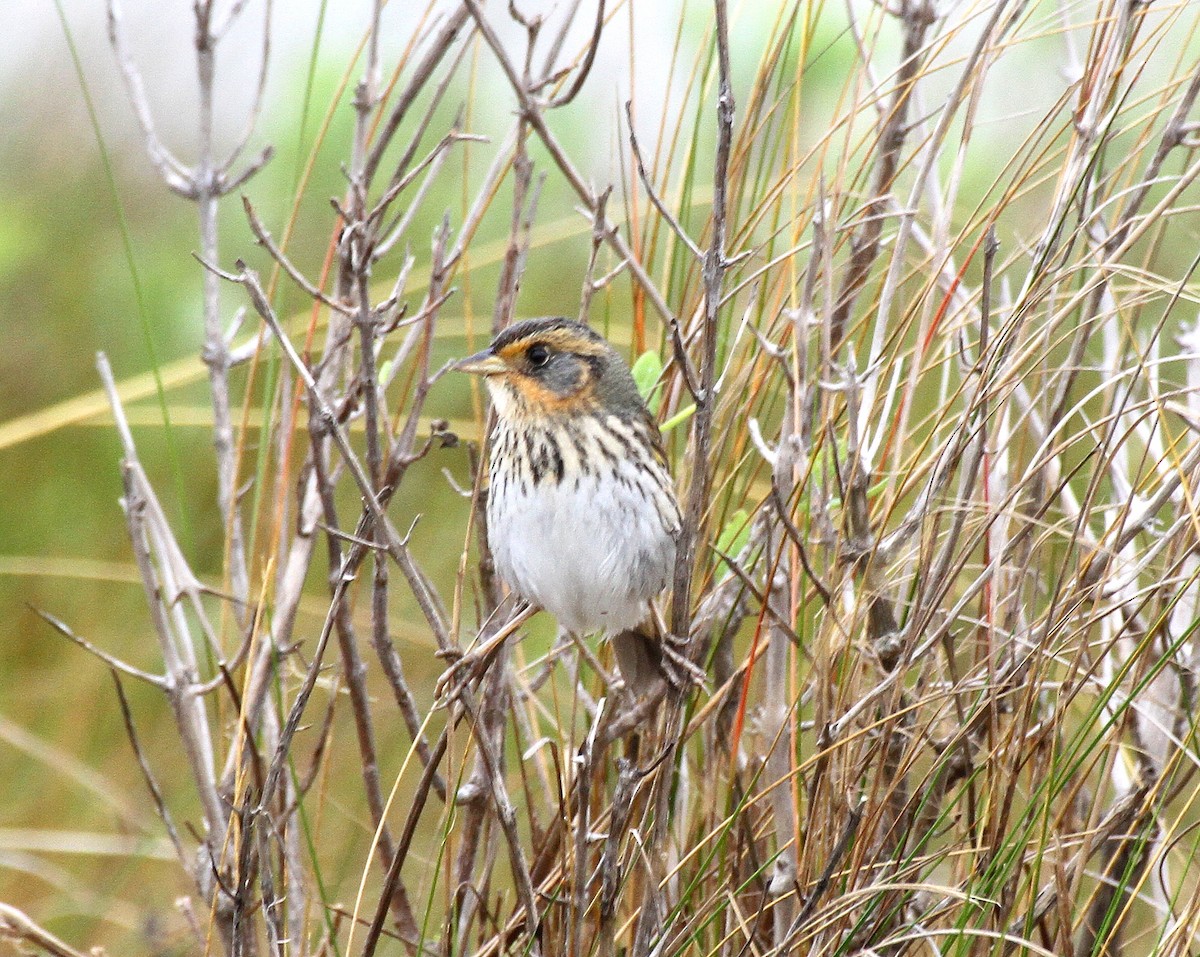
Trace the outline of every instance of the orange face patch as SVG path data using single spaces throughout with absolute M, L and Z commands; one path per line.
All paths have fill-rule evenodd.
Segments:
M 569 415 L 589 412 L 596 407 L 594 374 L 586 358 L 605 355 L 606 345 L 563 328 L 544 330 L 507 344 L 495 353 L 508 367 L 502 377 L 528 415 Z M 572 356 L 580 364 L 578 386 L 566 394 L 549 387 L 529 365 L 526 354 L 534 345 L 540 345 L 553 352 Z
M 531 376 L 518 372 L 512 372 L 506 377 L 510 385 L 519 395 L 530 413 L 537 415 L 574 414 L 590 411 L 596 406 L 594 384 L 589 374 L 585 377 L 579 390 L 569 395 L 564 396 L 555 392 Z

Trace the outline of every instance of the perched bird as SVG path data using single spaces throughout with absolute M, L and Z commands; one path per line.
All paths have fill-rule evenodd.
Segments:
M 661 638 L 650 604 L 672 578 L 681 518 L 658 429 L 644 403 L 627 364 L 605 339 L 587 327 L 564 318 L 540 318 L 519 322 L 501 332 L 487 349 L 457 363 L 459 370 L 484 376 L 498 420 L 492 436 L 487 512 L 489 545 L 500 577 L 522 599 L 553 614 L 564 629 L 580 637 L 602 631 L 611 638 L 623 679 L 636 694 L 649 690 L 660 676 L 678 686 L 680 674 L 695 667 Z

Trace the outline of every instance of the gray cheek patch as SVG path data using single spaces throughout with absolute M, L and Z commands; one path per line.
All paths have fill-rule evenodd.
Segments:
M 541 378 L 544 385 L 558 396 L 565 398 L 578 392 L 584 384 L 584 369 L 578 358 L 560 353 L 554 357 L 543 371 Z

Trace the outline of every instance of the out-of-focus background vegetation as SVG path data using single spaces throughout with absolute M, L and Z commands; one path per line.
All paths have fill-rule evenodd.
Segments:
M 64 1 L 60 4 L 0 4 L 0 477 L 0 900 L 18 906 L 64 938 L 128 955 L 186 949 L 168 923 L 175 898 L 191 891 L 158 831 L 105 667 L 53 631 L 33 609 L 42 609 L 131 664 L 153 671 L 158 658 L 120 507 L 119 446 L 95 371 L 95 353 L 105 351 L 125 389 L 141 457 L 197 572 L 212 583 L 222 580 L 222 529 L 215 505 L 207 383 L 198 355 L 203 336 L 195 209 L 165 189 L 145 154 L 106 34 L 102 3 Z M 320 272 L 333 221 L 328 199 L 344 193 L 356 52 L 365 34 L 370 4 L 303 2 L 276 9 L 268 95 L 253 144 L 275 146 L 275 158 L 244 190 L 277 236 L 300 198 L 289 255 L 312 276 Z M 629 1 L 612 18 L 592 74 L 577 101 L 556 117 L 556 132 L 595 184 L 631 182 L 623 103 L 632 98 L 644 153 L 688 126 L 678 111 L 698 109 L 686 88 L 691 60 L 672 61 L 672 50 L 701 46 L 712 27 L 709 3 Z M 956 222 L 996 202 L 1003 169 L 1076 80 L 1061 36 L 1058 3 L 1032 4 L 1018 49 L 998 63 L 978 101 Z M 127 1 L 125 21 L 162 137 L 186 161 L 195 146 L 190 4 Z M 592 236 L 574 197 L 534 142 L 534 171 L 548 170 L 516 311 L 519 316 L 576 312 Z M 399 516 L 421 515 L 413 546 L 436 581 L 454 580 L 469 508 L 444 474 L 469 485 L 464 450 L 440 449 L 416 467 L 394 506 Z M 840 4 L 815 4 L 806 13 L 808 58 L 793 71 L 804 83 L 799 152 L 827 134 L 859 55 Z M 436 361 L 464 353 L 486 337 L 510 212 L 503 202 L 485 217 L 439 331 Z M 354 894 L 372 829 L 359 789 L 337 792 L 319 826 L 327 901 L 349 901 Z M 218 142 L 233 143 L 245 121 L 260 54 L 254 23 L 262 4 L 253 4 L 220 57 Z M 500 138 L 512 123 L 512 100 L 491 57 L 477 48 L 443 111 L 463 110 L 467 131 Z M 731 33 L 735 90 L 743 101 L 784 2 L 749 0 L 733 6 Z M 160 694 L 127 684 L 143 747 L 167 784 L 182 774 L 175 732 Z M 410 234 L 414 245 L 427 242 L 444 209 L 460 220 L 471 195 L 461 183 L 481 175 L 492 154 L 471 143 L 449 161 L 473 172 L 444 178 Z M 440 666 L 407 596 L 396 594 L 391 626 L 427 708 Z M 1008 202 L 1000 232 L 1007 249 L 1038 239 L 1024 232 L 1053 195 L 1053 168 L 1029 176 L 1020 197 Z M 440 381 L 427 409 L 470 438 L 478 436 L 478 407 L 464 381 Z M 268 270 L 235 196 L 221 207 L 222 266 L 240 257 Z M 598 295 L 592 314 L 623 347 L 631 341 L 632 294 L 624 276 Z M 1200 242 L 1194 218 L 1180 223 L 1154 260 L 1163 275 L 1184 276 Z M 416 30 L 410 3 L 389 4 L 381 32 L 383 61 L 392 62 Z M 399 720 L 385 717 L 378 726 L 383 781 L 391 781 L 409 745 Z M 330 777 L 358 775 L 349 715 L 341 712 L 334 733 Z M 1160 57 L 1164 76 L 1198 51 L 1196 37 L 1181 26 Z M 323 577 L 317 574 L 296 637 L 312 639 L 324 618 Z M 275 303 L 284 316 L 302 316 L 310 304 L 284 284 Z M 699 175 L 690 207 L 702 227 L 711 185 Z M 945 63 L 969 53 L 971 37 L 966 29 L 939 52 Z M 900 50 L 900 32 L 887 27 L 873 50 L 884 59 Z M 178 821 L 196 820 L 185 792 L 168 789 Z M 151 372 L 159 368 L 171 426 L 165 427 Z M 940 78 L 932 75 L 920 110 L 936 110 Z M 712 129 L 697 122 L 696 156 L 711 148 Z M 620 184 L 611 201 L 620 221 L 631 203 Z M 1087 22 L 1092 7 L 1067 4 L 1077 25 Z M 226 315 L 242 302 L 237 290 L 225 290 Z M 489 4 L 510 38 L 520 31 Z M 519 3 L 527 14 L 550 4 Z M 978 283 L 978 260 L 966 274 Z

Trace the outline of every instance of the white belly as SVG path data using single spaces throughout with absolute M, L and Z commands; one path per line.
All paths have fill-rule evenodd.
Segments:
M 645 476 L 638 476 L 627 462 L 619 466 L 629 479 L 627 484 L 584 475 L 579 481 L 545 482 L 529 490 L 515 482 L 493 483 L 488 505 L 489 540 L 498 572 L 504 581 L 522 597 L 554 615 L 564 629 L 579 635 L 602 631 L 614 634 L 637 625 L 648 615 L 648 603 L 664 589 L 673 571 L 677 516 L 665 513 L 646 495 Z

